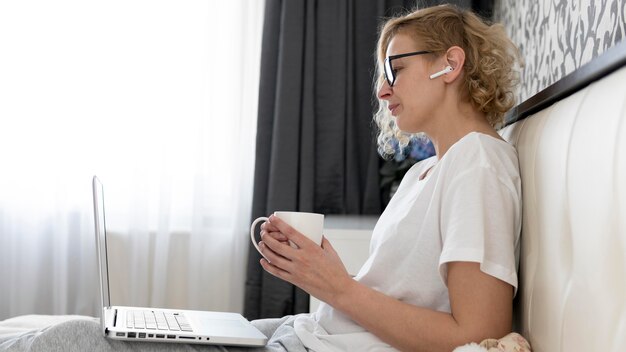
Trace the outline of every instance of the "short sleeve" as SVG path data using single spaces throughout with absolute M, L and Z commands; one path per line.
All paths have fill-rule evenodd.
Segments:
M 439 262 L 439 272 L 443 281 L 447 286 L 447 263 L 457 261 L 478 262 L 483 272 L 510 284 L 518 291 L 516 248 L 520 231 L 521 199 L 513 180 L 503 177 L 494 167 L 482 165 L 474 167 L 454 177 L 443 195 L 441 213 L 441 220 L 442 251 Z

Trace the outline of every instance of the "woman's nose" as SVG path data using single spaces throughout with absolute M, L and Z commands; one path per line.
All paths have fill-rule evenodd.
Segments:
M 384 80 L 378 91 L 377 97 L 380 99 L 384 100 L 389 99 L 393 91 L 386 80 Z

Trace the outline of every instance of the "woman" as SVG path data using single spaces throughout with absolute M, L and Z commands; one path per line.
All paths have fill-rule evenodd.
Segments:
M 500 26 L 488 26 L 471 13 L 446 5 L 416 11 L 405 16 L 391 19 L 382 28 L 378 44 L 378 65 L 380 73 L 377 95 L 381 105 L 376 117 L 380 128 L 379 143 L 382 153 L 389 151 L 392 137 L 406 142 L 407 134 L 423 133 L 434 143 L 436 156 L 418 163 L 410 169 L 374 229 L 370 257 L 354 280 L 349 276 L 329 242 L 324 240 L 320 248 L 274 216 L 263 228 L 261 247 L 269 261 L 262 259 L 261 264 L 265 270 L 300 287 L 325 302 L 314 315 L 297 317 L 294 322 L 294 330 L 306 346 L 315 350 L 376 350 L 447 351 L 469 342 L 502 337 L 511 331 L 512 303 L 517 287 L 516 271 L 521 220 L 521 191 L 517 155 L 513 147 L 500 138 L 494 128 L 513 105 L 516 50 Z M 295 249 L 282 242 L 288 239 L 300 246 Z
M 514 102 L 512 91 L 516 50 L 499 26 L 487 26 L 471 13 L 445 5 L 420 10 L 388 21 L 382 29 L 378 45 L 378 67 L 380 72 L 377 89 L 380 106 L 376 119 L 380 127 L 379 142 L 381 153 L 389 153 L 394 138 L 405 144 L 410 134 L 423 133 L 433 142 L 437 155 L 412 166 L 374 229 L 370 257 L 355 278 L 350 277 L 330 243 L 324 238 L 321 248 L 273 215 L 263 226 L 261 246 L 265 258 L 260 262 L 265 270 L 296 285 L 324 301 L 316 313 L 252 322 L 271 338 L 268 346 L 259 350 L 368 351 L 402 350 L 413 351 L 449 351 L 468 342 L 505 336 L 511 329 L 512 302 L 517 286 L 516 271 L 521 210 L 520 180 L 516 150 L 499 137 L 494 128 Z M 95 321 L 74 320 L 39 332 L 34 332 L 0 345 L 10 349 L 75 350 L 126 350 L 237 350 L 221 347 L 120 342 L 104 339 Z M 292 240 L 298 248 L 291 247 L 286 240 Z

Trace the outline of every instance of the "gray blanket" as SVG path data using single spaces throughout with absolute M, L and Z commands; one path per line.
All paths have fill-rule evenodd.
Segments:
M 99 318 L 71 317 L 43 328 L 25 331 L 12 330 L 12 333 L 4 334 L 0 331 L 0 351 L 139 351 L 181 351 L 188 352 L 201 351 L 212 352 L 216 351 L 231 352 L 254 352 L 267 351 L 271 352 L 286 351 L 304 352 L 306 350 L 294 332 L 293 325 L 294 315 L 278 319 L 255 320 L 251 323 L 269 338 L 268 344 L 262 348 L 253 348 L 233 347 L 145 342 L 126 342 L 107 339 L 101 333 Z

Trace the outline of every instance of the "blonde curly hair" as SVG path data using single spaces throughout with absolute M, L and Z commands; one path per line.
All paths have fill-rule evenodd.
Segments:
M 461 47 L 465 52 L 463 95 L 479 110 L 484 113 L 489 124 L 497 129 L 503 121 L 504 114 L 515 105 L 515 89 L 519 81 L 519 69 L 522 64 L 519 51 L 509 38 L 501 24 L 487 24 L 470 10 L 463 10 L 453 5 L 446 4 L 413 11 L 405 15 L 389 19 L 381 28 L 377 48 L 378 74 L 375 83 L 375 93 L 379 90 L 385 80 L 383 67 L 388 45 L 394 36 L 400 32 L 411 36 L 423 45 L 419 50 L 427 50 L 441 56 L 452 46 Z M 413 136 L 423 137 L 423 134 L 408 134 L 399 130 L 384 101 L 379 99 L 379 106 L 374 118 L 379 128 L 378 139 L 378 150 L 382 157 L 392 156 L 395 152 L 394 143 L 404 148 Z

